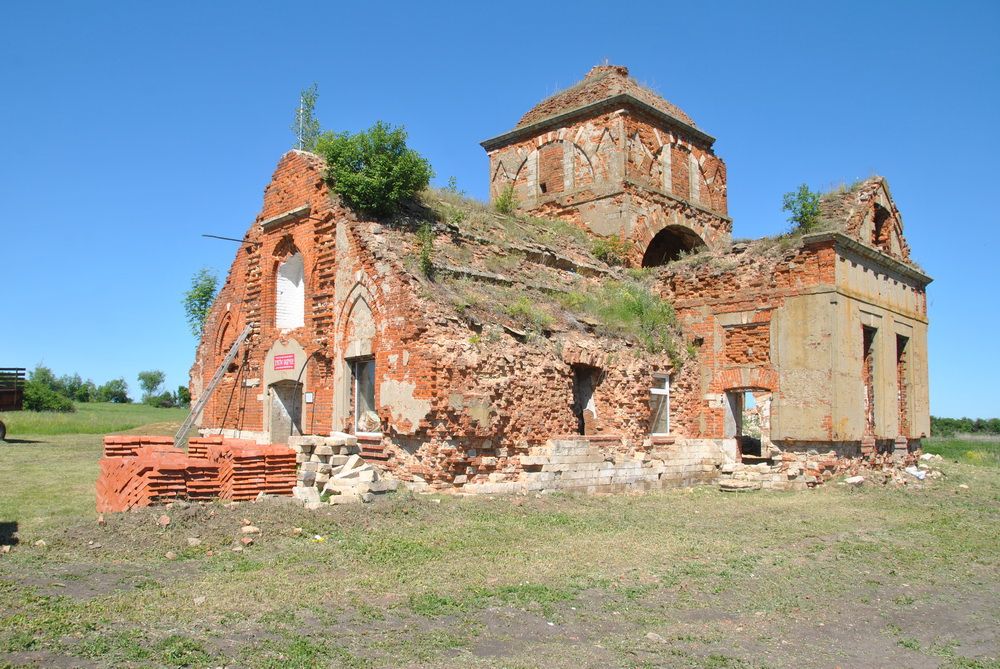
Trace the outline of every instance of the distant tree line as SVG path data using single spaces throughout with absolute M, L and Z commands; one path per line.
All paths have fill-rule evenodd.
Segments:
M 128 385 L 123 377 L 112 379 L 99 386 L 91 379 L 83 380 L 79 374 L 57 376 L 49 367 L 39 364 L 29 374 L 24 391 L 24 408 L 28 410 L 70 412 L 75 411 L 75 403 L 106 402 L 124 404 L 133 402 L 128 393 Z M 186 405 L 191 401 L 187 387 L 181 386 L 176 393 L 158 391 L 166 378 L 162 371 L 141 372 L 138 379 L 144 391 L 143 402 L 154 406 L 169 407 Z
M 981 418 L 973 419 L 965 417 L 959 418 L 947 418 L 931 416 L 931 435 L 936 436 L 952 436 L 956 434 L 987 434 L 1000 435 L 1000 418 L 991 418 L 985 419 Z
M 149 370 L 138 373 L 139 384 L 143 391 L 142 403 L 163 408 L 186 406 L 190 404 L 190 394 L 188 388 L 184 386 L 179 386 L 176 393 L 167 390 L 159 392 L 165 380 L 165 373 L 159 370 Z

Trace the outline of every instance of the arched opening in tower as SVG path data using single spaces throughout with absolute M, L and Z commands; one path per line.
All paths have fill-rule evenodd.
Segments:
M 679 258 L 684 254 L 699 251 L 707 247 L 705 243 L 698 234 L 688 228 L 674 225 L 666 227 L 655 235 L 647 247 L 642 260 L 642 267 L 653 267 L 665 265 Z

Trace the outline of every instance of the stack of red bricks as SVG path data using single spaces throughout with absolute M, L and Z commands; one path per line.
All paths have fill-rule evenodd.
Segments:
M 176 499 L 202 500 L 216 498 L 240 501 L 254 499 L 261 493 L 290 496 L 296 481 L 295 452 L 282 444 L 260 445 L 250 441 L 225 439 L 221 437 L 195 438 L 190 440 L 188 453 L 176 448 L 168 437 L 124 436 L 105 437 L 105 451 L 100 463 L 100 473 L 97 483 L 97 507 L 99 512 L 111 512 L 163 503 Z
M 210 445 L 207 454 L 208 460 L 218 466 L 218 479 L 220 487 L 220 497 L 237 501 L 254 499 L 260 492 L 278 495 L 289 495 L 296 482 L 296 465 L 295 452 L 282 444 L 261 445 L 252 441 L 226 439 L 223 443 Z

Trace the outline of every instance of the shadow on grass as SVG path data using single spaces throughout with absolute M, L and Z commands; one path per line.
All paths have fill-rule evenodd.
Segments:
M 18 523 L 15 521 L 0 521 L 0 545 L 5 545 L 14 546 L 18 544 L 19 540 L 16 535 L 18 530 Z
M 9 444 L 26 444 L 47 443 L 41 440 L 17 439 L 6 438 L 2 443 Z

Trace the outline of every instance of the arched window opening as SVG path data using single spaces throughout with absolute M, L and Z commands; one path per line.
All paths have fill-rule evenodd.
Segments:
M 665 265 L 679 258 L 685 254 L 698 251 L 706 247 L 704 241 L 694 232 L 687 228 L 680 226 L 669 226 L 656 234 L 650 242 L 643 256 L 642 267 L 653 267 Z
M 304 326 L 304 304 L 305 300 L 304 281 L 304 263 L 300 253 L 295 253 L 279 266 L 277 274 L 276 287 L 276 326 L 280 329 L 293 329 Z
M 872 234 L 872 245 L 879 247 L 883 247 L 887 246 L 888 236 L 885 230 L 885 223 L 889 220 L 890 215 L 887 209 L 877 203 L 875 206 L 874 220 Z

